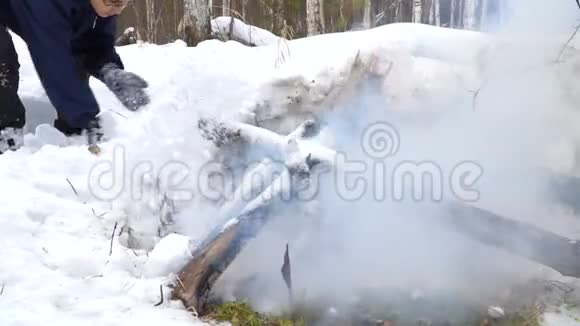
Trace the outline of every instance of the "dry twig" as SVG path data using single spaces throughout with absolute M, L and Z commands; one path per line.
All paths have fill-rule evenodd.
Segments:
M 115 222 L 114 228 L 112 234 L 110 244 L 110 249 L 109 256 L 111 256 L 113 251 L 113 243 L 116 231 L 118 224 L 118 222 Z
M 562 61 L 561 60 L 561 59 L 564 53 L 569 46 L 572 41 L 580 30 L 580 24 L 578 24 L 575 29 L 575 30 L 572 35 L 571 35 L 567 41 L 563 46 L 560 51 L 557 59 L 556 60 L 557 63 Z M 580 0 L 576 0 L 579 1 L 580 1 Z
M 160 301 L 153 306 L 159 306 L 164 303 L 164 300 L 163 287 L 164 286 L 160 285 Z
M 77 197 L 80 197 L 77 191 L 71 182 L 67 177 L 66 180 L 70 186 Z

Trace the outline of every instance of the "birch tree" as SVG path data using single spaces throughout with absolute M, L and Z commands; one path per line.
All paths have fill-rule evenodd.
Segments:
M 455 28 L 456 26 L 456 14 L 457 4 L 458 0 L 451 0 L 450 9 L 450 26 L 448 27 Z
M 149 42 L 154 43 L 157 41 L 156 38 L 156 26 L 155 21 L 156 23 L 155 14 L 155 1 L 153 0 L 147 0 L 145 1 L 146 11 L 146 35 Z
M 365 0 L 364 10 L 363 15 L 363 26 L 367 29 L 371 28 L 372 24 L 371 23 L 371 0 Z
M 477 9 L 477 1 L 475 0 L 465 0 L 464 3 L 464 11 L 463 16 L 464 14 L 463 23 L 464 21 L 463 28 L 465 29 L 472 30 L 476 29 L 477 25 L 476 13 Z
M 202 41 L 209 39 L 211 30 L 210 19 L 210 13 L 209 0 L 184 0 L 184 15 L 182 25 L 182 31 L 183 37 L 188 46 L 195 46 Z
M 422 22 L 421 21 L 422 13 L 422 1 L 420 0 L 414 0 L 413 13 L 413 22 L 418 23 Z
M 429 18 L 429 24 L 439 26 L 441 25 L 440 20 L 440 0 L 432 0 L 432 3 Z
M 324 22 L 323 5 L 324 7 L 323 0 L 306 0 L 307 18 L 307 35 L 310 36 L 316 35 L 323 34 L 325 30 Z

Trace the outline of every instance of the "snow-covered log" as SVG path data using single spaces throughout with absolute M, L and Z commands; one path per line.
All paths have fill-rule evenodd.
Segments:
M 249 25 L 234 17 L 220 16 L 211 20 L 212 37 L 225 41 L 230 40 L 236 41 L 248 46 L 262 46 L 276 44 L 281 38 L 266 30 L 250 25 Z
M 288 150 L 289 144 L 295 142 L 304 161 L 308 156 L 313 160 L 331 165 L 336 156 L 336 152 L 309 139 L 312 135 L 316 134 L 319 127 L 315 121 L 307 121 L 302 124 L 293 132 L 287 136 L 283 136 L 269 130 L 244 123 L 236 122 L 221 122 L 209 119 L 200 119 L 198 126 L 204 138 L 213 142 L 218 147 L 236 143 L 250 144 L 267 150 L 274 155 L 276 160 L 283 161 L 288 154 Z

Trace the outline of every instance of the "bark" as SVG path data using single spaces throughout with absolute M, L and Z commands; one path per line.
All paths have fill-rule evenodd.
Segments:
M 211 33 L 209 0 L 185 0 L 184 5 L 184 15 L 182 31 L 183 29 L 183 38 L 188 45 L 189 46 L 195 46 L 199 43 L 210 38 Z
M 316 35 L 323 34 L 325 30 L 324 22 L 323 5 L 324 7 L 323 0 L 306 0 L 307 22 L 307 35 L 312 36 Z

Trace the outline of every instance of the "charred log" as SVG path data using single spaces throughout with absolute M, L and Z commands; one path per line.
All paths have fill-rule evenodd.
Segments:
M 580 243 L 576 240 L 570 239 L 526 223 L 507 218 L 483 209 L 457 203 L 450 206 L 449 215 L 442 215 L 449 225 L 460 233 L 487 245 L 501 249 L 518 256 L 526 258 L 551 268 L 565 276 L 574 277 L 580 277 Z

